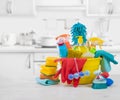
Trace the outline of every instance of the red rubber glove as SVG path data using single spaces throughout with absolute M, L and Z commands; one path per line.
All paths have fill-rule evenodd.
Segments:
M 78 70 L 77 70 L 75 62 L 75 60 L 73 58 L 74 65 L 70 71 L 69 70 L 69 74 L 74 74 L 78 72 L 81 72 L 84 65 L 86 61 L 86 59 L 84 58 L 79 58 L 81 59 L 76 59 L 77 67 L 78 65 Z M 70 84 L 73 82 L 73 86 L 76 87 L 77 87 L 79 83 L 80 77 L 77 79 L 74 78 L 73 80 L 69 80 L 67 77 L 67 83 Z
M 72 80 L 69 80 L 68 77 L 69 74 L 74 74 L 81 71 L 86 61 L 86 59 L 84 58 L 76 59 L 76 62 L 78 67 L 78 71 L 77 71 L 75 62 L 74 58 L 63 58 L 61 59 L 62 63 L 62 66 L 60 70 L 56 73 L 55 77 L 57 77 L 61 72 L 61 79 L 63 83 L 67 81 L 68 84 L 71 84 Z M 73 82 L 73 86 L 76 87 L 77 87 L 79 83 L 79 79 L 81 78 L 75 79 L 74 77 Z
M 59 76 L 60 73 L 61 75 L 61 79 L 63 83 L 67 80 L 65 78 L 66 68 L 67 62 L 68 62 L 66 58 L 62 58 L 58 60 L 55 61 L 61 61 L 61 65 L 63 65 L 61 67 L 55 75 L 54 78 L 55 76 L 55 78 Z
M 68 78 L 68 76 L 74 67 L 75 66 L 74 59 L 73 58 L 69 58 L 68 60 L 67 58 L 67 62 L 68 62 L 66 66 L 66 70 L 65 75 L 66 81 Z
M 61 79 L 64 84 L 67 80 L 68 78 L 68 76 L 70 73 L 72 69 L 75 65 L 74 66 L 75 62 L 74 64 L 74 59 L 72 58 L 62 58 L 60 59 L 62 63 L 61 65 L 62 65 L 60 70 L 58 71 L 54 77 L 58 77 L 59 74 L 61 74 Z

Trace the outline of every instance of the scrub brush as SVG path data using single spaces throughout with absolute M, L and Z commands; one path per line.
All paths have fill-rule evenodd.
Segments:
M 107 88 L 107 84 L 105 83 L 108 81 L 104 80 L 100 80 L 96 79 L 93 81 L 92 88 L 95 89 L 106 89 Z

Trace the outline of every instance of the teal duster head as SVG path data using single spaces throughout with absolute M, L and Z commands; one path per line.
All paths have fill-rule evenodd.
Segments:
M 82 36 L 83 38 L 83 43 L 85 44 L 87 40 L 86 37 L 87 33 L 86 30 L 86 26 L 78 22 L 79 23 L 74 24 L 71 28 L 71 33 L 73 45 L 77 45 L 78 43 L 78 38 L 75 37 L 79 36 Z

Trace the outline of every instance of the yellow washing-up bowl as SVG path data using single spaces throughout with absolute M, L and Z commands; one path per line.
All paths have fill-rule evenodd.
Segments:
M 85 62 L 83 69 L 82 68 L 82 72 L 89 71 L 90 73 L 90 75 L 88 76 L 81 77 L 79 83 L 79 84 L 83 85 L 81 84 L 91 84 L 92 82 L 96 76 L 94 73 L 94 71 L 98 70 L 100 66 L 100 62 L 101 58 L 87 58 L 86 64 Z

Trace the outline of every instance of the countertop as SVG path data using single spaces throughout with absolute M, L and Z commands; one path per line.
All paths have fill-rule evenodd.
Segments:
M 30 46 L 0 46 L 0 53 L 33 53 L 46 52 L 57 52 L 57 48 L 45 48 Z
M 36 83 L 35 78 L 36 77 L 31 77 L 30 81 L 29 79 L 23 80 L 25 79 L 21 79 L 15 80 L 10 79 L 0 76 L 0 100 L 120 100 L 120 76 L 118 75 L 114 76 L 109 77 L 112 78 L 114 80 L 114 84 L 106 89 L 97 89 L 99 90 L 93 89 L 92 90 L 91 85 L 80 85 L 76 88 L 72 87 L 73 86 L 68 86 L 64 84 L 60 84 L 49 86 L 43 86 L 39 84 Z
M 109 52 L 114 53 L 120 53 L 120 45 L 114 45 L 116 46 L 112 45 L 114 46 L 102 46 L 102 49 Z
M 46 52 L 51 52 L 49 53 L 53 52 L 56 52 L 57 54 L 58 50 L 57 48 L 45 48 L 30 46 L 0 46 L 0 53 L 18 53 L 16 52 L 21 53 L 33 53 Z M 120 53 L 120 45 L 115 45 L 117 46 L 103 46 L 102 49 L 109 52 L 114 53 Z

